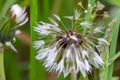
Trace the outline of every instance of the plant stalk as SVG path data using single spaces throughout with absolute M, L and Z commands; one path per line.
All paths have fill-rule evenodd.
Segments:
M 5 78 L 4 65 L 4 52 L 3 48 L 0 48 L 0 80 L 7 80 Z
M 77 78 L 73 71 L 71 73 L 71 80 L 77 80 Z

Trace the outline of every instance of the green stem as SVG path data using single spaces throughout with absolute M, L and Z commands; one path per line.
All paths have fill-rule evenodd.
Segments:
M 4 57 L 3 48 L 0 48 L 0 80 L 5 80 L 5 76 L 4 67 Z
M 116 22 L 114 27 L 116 28 L 114 28 L 113 37 L 111 42 L 110 51 L 109 58 L 110 58 L 115 55 L 117 42 L 118 35 L 119 29 L 119 22 Z M 112 79 L 113 67 L 114 69 L 113 65 L 114 67 L 114 62 L 108 67 L 108 71 L 107 80 L 111 80 Z
M 71 80 L 77 80 L 77 78 L 73 72 L 71 72 Z
M 45 77 L 46 79 L 45 74 L 46 74 L 44 69 L 42 65 L 42 63 L 41 65 L 39 61 L 35 59 L 36 53 L 34 48 L 33 47 L 33 46 L 31 46 L 30 51 L 31 51 L 30 54 L 30 70 L 29 74 L 30 72 L 29 76 L 29 80 L 46 80 Z M 38 2 L 40 0 L 30 0 L 30 4 L 31 2 L 30 7 L 30 19 L 31 33 L 31 44 L 33 45 L 33 42 L 38 38 L 36 37 L 37 35 L 34 30 L 33 30 L 36 25 L 36 24 L 38 21 L 38 17 L 39 13 L 37 12 L 39 12 L 39 8 L 37 7 L 39 7 Z
M 107 79 L 108 71 L 108 59 L 109 53 L 108 55 L 109 51 L 110 50 L 106 50 L 104 53 L 103 59 L 104 61 L 104 65 L 100 68 L 99 79 L 100 80 L 106 80 Z M 107 47 L 106 46 L 106 48 L 107 48 Z
M 35 38 L 35 33 L 33 32 L 33 28 L 36 24 L 37 22 L 38 12 L 38 8 L 37 1 L 39 0 L 30 0 L 30 4 L 31 2 L 30 7 L 31 5 L 30 10 L 30 17 L 31 21 L 30 19 L 31 33 L 31 43 L 34 42 Z M 31 46 L 30 52 L 31 50 L 30 57 L 30 69 L 29 80 L 39 80 L 37 79 L 39 75 L 40 74 L 36 72 L 37 70 L 36 64 L 37 66 L 35 58 L 35 52 L 33 47 Z M 34 39 L 34 40 L 33 41 L 33 39 Z

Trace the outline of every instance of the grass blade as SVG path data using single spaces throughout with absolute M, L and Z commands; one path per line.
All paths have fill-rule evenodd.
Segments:
M 30 73 L 29 77 L 30 79 L 28 80 L 45 80 L 45 71 L 44 71 L 42 66 L 40 64 L 35 58 L 36 54 L 34 49 L 31 45 L 31 49 L 30 52 L 31 50 L 30 59 Z M 30 0 L 30 4 L 31 2 L 30 7 L 30 19 L 31 33 L 31 44 L 34 45 L 32 44 L 36 39 L 36 34 L 33 30 L 33 29 L 35 26 L 38 20 L 38 0 Z
M 119 52 L 114 55 L 114 56 L 109 59 L 109 65 L 111 65 L 116 59 L 120 57 L 120 50 Z
M 1 80 L 5 80 L 5 76 L 4 67 L 4 57 L 3 48 L 0 48 L 0 78 Z
M 3 7 L 3 8 L 0 14 L 1 15 L 0 20 L 0 22 L 2 18 L 5 17 L 5 16 L 7 12 L 9 8 L 10 10 L 11 5 L 15 3 L 17 0 L 7 0 L 4 6 Z

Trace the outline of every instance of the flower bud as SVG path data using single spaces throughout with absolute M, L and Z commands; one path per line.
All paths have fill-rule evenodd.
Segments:
M 10 9 L 12 17 L 15 21 L 18 25 L 19 23 L 19 26 L 21 26 L 25 24 L 28 20 L 27 13 L 25 12 L 25 8 L 21 8 L 18 4 L 14 4 L 11 8 L 11 11 Z

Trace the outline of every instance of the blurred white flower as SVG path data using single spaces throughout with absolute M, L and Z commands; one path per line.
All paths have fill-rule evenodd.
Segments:
M 16 23 L 20 25 L 18 26 L 21 26 L 25 24 L 28 20 L 27 13 L 25 12 L 25 8 L 21 8 L 18 4 L 14 4 L 11 8 L 11 11 L 10 9 L 12 16 L 12 18 L 15 19 Z
M 25 12 L 25 8 L 21 8 L 18 4 L 13 4 L 15 5 L 12 5 L 10 9 L 12 18 L 15 20 L 16 24 L 15 24 L 11 26 L 11 24 L 12 24 L 10 20 L 11 20 L 10 16 L 6 15 L 2 15 L 7 17 L 5 18 L 7 19 L 1 19 L 2 21 L 1 20 L 2 24 L 1 22 L 2 25 L 0 25 L 0 48 L 3 47 L 1 48 L 7 47 L 11 48 L 13 51 L 17 52 L 17 51 L 13 45 L 12 46 L 12 42 L 15 42 L 16 38 L 15 40 L 15 36 L 21 33 L 21 31 L 19 30 L 17 30 L 19 26 L 21 26 L 25 24 L 28 20 L 27 13 Z
M 67 30 L 67 26 L 65 30 L 62 29 L 60 24 L 58 23 L 62 23 L 61 19 L 57 15 L 57 18 L 55 14 L 55 18 L 60 22 L 57 23 L 55 20 L 51 19 L 50 18 L 51 23 L 46 23 L 42 22 L 36 25 L 35 30 L 38 34 L 39 35 L 39 39 L 41 40 L 35 41 L 34 46 L 38 51 L 38 56 L 37 54 L 36 59 L 45 61 L 44 62 L 43 66 L 44 65 L 48 71 L 50 71 L 57 72 L 59 76 L 62 72 L 64 74 L 64 78 L 65 77 L 72 72 L 74 72 L 74 75 L 77 75 L 78 72 L 82 72 L 80 73 L 85 77 L 87 73 L 91 73 L 92 71 L 92 65 L 98 68 L 102 65 L 104 64 L 104 63 L 100 54 L 102 49 L 97 48 L 99 47 L 103 47 L 97 43 L 100 43 L 98 42 L 108 45 L 108 42 L 102 37 L 96 37 L 95 34 L 102 31 L 99 28 L 95 27 L 91 30 L 91 26 L 93 26 L 92 22 L 91 24 L 86 21 L 86 22 L 81 21 L 79 24 L 79 28 L 85 28 L 89 30 L 84 33 L 87 33 L 83 35 L 83 32 L 79 32 L 77 27 L 73 25 L 74 28 L 70 30 Z M 72 18 L 66 17 L 71 20 L 71 21 L 76 20 L 80 17 L 79 13 L 77 13 L 75 17 L 73 16 Z M 82 27 L 83 26 L 85 27 Z

